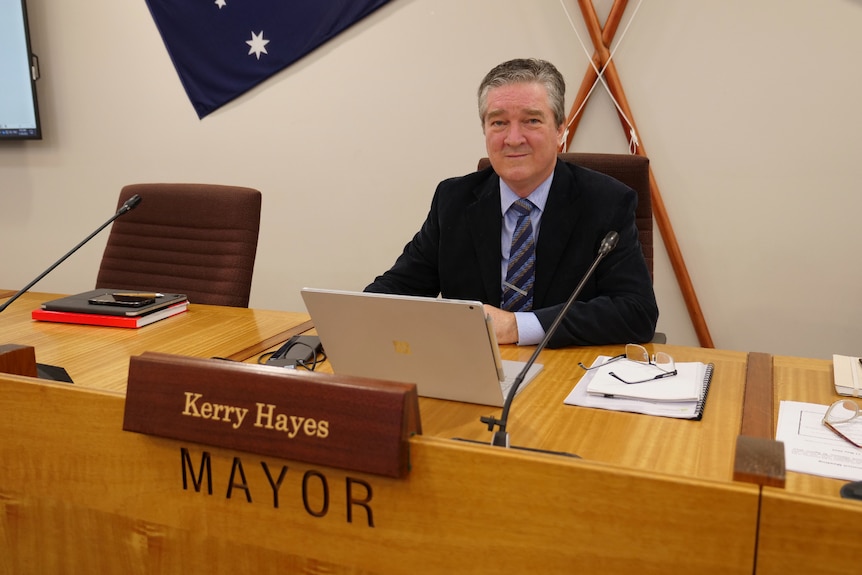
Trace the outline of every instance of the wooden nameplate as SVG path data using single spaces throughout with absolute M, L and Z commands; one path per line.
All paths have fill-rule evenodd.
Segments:
M 130 358 L 123 429 L 130 431 L 350 470 L 401 478 L 410 470 L 408 437 L 421 431 L 416 385 L 287 369 L 277 367 L 147 352 Z

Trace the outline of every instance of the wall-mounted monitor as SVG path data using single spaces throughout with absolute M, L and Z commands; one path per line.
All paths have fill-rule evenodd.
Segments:
M 36 94 L 36 81 L 38 77 L 38 61 L 31 51 L 26 6 L 26 0 L 0 0 L 0 140 L 41 139 L 42 137 Z

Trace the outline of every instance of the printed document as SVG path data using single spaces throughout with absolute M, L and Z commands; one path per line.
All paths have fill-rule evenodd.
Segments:
M 822 419 L 829 406 L 802 402 L 780 401 L 776 440 L 784 442 L 786 470 L 851 481 L 862 481 L 862 449 L 857 448 L 835 434 L 822 423 Z

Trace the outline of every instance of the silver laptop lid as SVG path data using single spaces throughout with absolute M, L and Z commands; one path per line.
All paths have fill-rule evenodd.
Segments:
M 304 288 L 301 294 L 335 373 L 410 383 L 415 383 L 420 396 L 499 406 L 504 399 L 500 384 L 503 371 L 493 329 L 486 318 L 482 304 L 476 301 L 456 300 Z

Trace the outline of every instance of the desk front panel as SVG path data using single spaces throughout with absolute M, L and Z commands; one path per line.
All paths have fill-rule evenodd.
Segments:
M 122 431 L 123 394 L 0 376 L 0 400 L 7 415 L 0 419 L 0 572 L 162 573 L 457 573 L 750 574 L 753 569 L 758 500 L 756 485 L 703 481 L 624 469 L 596 462 L 517 452 L 421 436 L 411 439 L 411 472 L 403 479 L 385 478 L 225 450 Z
M 42 303 L 61 296 L 53 294 L 27 293 L 15 302 L 0 315 L 0 343 L 34 346 L 37 362 L 64 367 L 76 385 L 101 389 L 125 391 L 129 357 L 148 350 L 196 357 L 227 357 L 274 337 L 307 320 L 308 314 L 191 304 L 187 312 L 138 329 L 132 329 L 32 321 L 30 313 Z
M 859 572 L 862 567 L 862 554 L 859 550 L 862 539 L 862 501 L 846 500 L 840 497 L 839 490 L 847 481 L 788 471 L 785 489 L 767 488 L 763 489 L 758 554 L 758 574 L 781 575 L 792 573 L 842 574 Z M 793 357 L 775 356 L 773 361 L 776 423 L 780 400 L 789 400 L 828 405 L 841 397 L 835 393 L 831 360 L 806 359 Z

